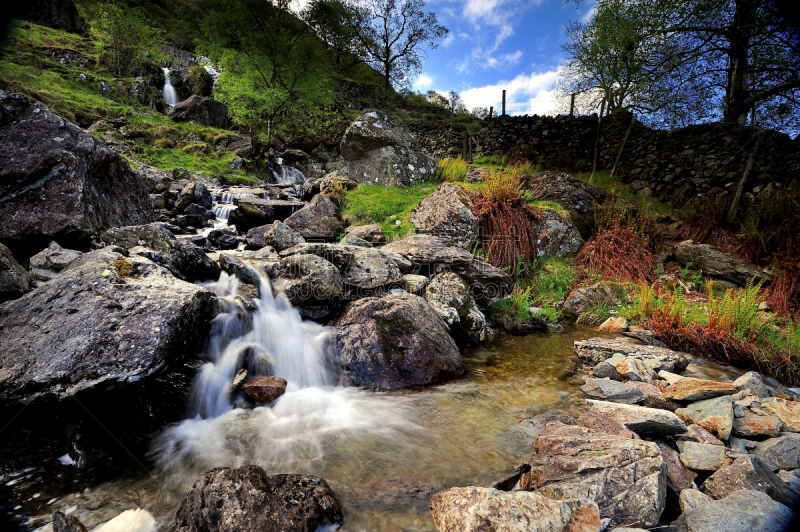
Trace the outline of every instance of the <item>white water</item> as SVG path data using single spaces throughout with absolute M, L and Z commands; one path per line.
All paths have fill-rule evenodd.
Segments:
M 221 194 L 220 201 L 214 204 L 213 211 L 217 219 L 217 223 L 214 228 L 218 228 L 227 225 L 231 211 L 237 208 L 233 203 L 233 199 L 246 198 L 252 198 L 256 196 L 251 193 L 233 193 L 227 192 Z
M 285 166 L 281 166 L 281 172 L 279 173 L 273 170 L 273 175 L 277 184 L 284 184 L 303 183 L 306 179 L 303 173 L 299 170 L 297 168 Z
M 178 102 L 177 94 L 172 84 L 168 68 L 162 68 L 164 74 L 165 80 L 165 84 L 163 90 L 163 97 L 171 107 L 175 106 Z

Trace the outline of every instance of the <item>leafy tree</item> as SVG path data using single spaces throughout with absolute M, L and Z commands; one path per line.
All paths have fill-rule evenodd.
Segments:
M 397 88 L 406 88 L 410 86 L 411 79 L 421 71 L 421 59 L 426 56 L 427 50 L 438 47 L 437 41 L 448 34 L 449 30 L 438 22 L 435 13 L 422 11 L 426 4 L 423 0 L 357 0 L 353 5 L 358 16 L 348 22 L 366 52 L 366 62 L 384 75 L 384 88 L 387 94 L 393 84 Z
M 345 74 L 356 64 L 362 63 L 366 53 L 362 44 L 353 29 L 359 14 L 352 6 L 340 0 L 312 0 L 302 13 L 302 17 L 315 31 L 318 36 L 327 44 L 325 51 L 331 62 L 332 67 L 337 74 Z
M 123 4 L 105 3 L 99 3 L 94 6 L 93 14 L 96 18 L 99 26 L 101 48 L 100 60 L 109 71 L 119 76 L 128 76 L 138 74 L 143 70 L 144 63 L 154 55 L 154 51 L 162 41 L 163 33 L 150 26 L 138 10 L 131 9 Z

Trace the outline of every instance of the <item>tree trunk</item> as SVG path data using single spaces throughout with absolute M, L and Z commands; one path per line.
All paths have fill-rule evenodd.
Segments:
M 389 63 L 384 63 L 384 74 L 385 78 L 384 83 L 384 92 L 386 98 L 390 91 L 391 84 L 390 86 L 390 77 L 391 67 Z
M 736 6 L 732 25 L 729 30 L 728 37 L 730 45 L 728 51 L 729 65 L 728 69 L 727 102 L 723 118 L 724 123 L 745 125 L 752 106 L 747 103 L 748 92 L 747 81 L 747 74 L 753 27 L 757 18 L 758 0 L 736 0 Z

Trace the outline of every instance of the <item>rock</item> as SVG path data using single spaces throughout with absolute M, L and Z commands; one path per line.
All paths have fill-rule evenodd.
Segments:
M 372 243 L 386 243 L 386 238 L 379 224 L 369 224 L 371 225 L 353 226 L 347 227 L 344 231 L 348 234 L 362 239 Z
M 697 473 L 687 468 L 681 460 L 679 453 L 664 443 L 657 443 L 666 467 L 667 475 L 667 485 L 677 493 L 682 493 L 684 489 L 695 487 L 694 481 L 697 477 Z
M 743 490 L 755 491 L 767 494 L 776 501 L 791 507 L 795 504 L 796 496 L 789 487 L 762 462 L 758 457 L 746 456 L 735 459 L 734 463 L 713 473 L 703 484 L 702 490 L 713 499 L 722 499 L 736 492 Z
M 788 530 L 794 520 L 794 515 L 790 509 L 783 505 L 774 501 L 764 494 L 757 492 L 744 490 L 736 492 L 721 500 L 708 502 L 696 508 L 686 511 L 672 524 L 675 532 L 715 532 L 719 531 L 732 532 L 783 532 Z
M 677 445 L 680 451 L 680 461 L 687 467 L 696 471 L 713 471 L 729 465 L 733 462 L 727 449 L 722 446 L 705 444 L 689 441 L 678 441 Z
M 628 384 L 637 387 L 645 396 L 644 406 L 652 408 L 667 410 L 673 412 L 681 406 L 676 402 L 666 399 L 659 388 L 651 384 L 643 382 L 629 381 Z
M 614 419 L 592 410 L 584 413 L 578 418 L 578 424 L 579 426 L 595 430 L 608 434 L 615 435 L 620 435 L 628 430 L 620 423 Z
M 319 528 L 342 524 L 343 516 L 339 504 L 332 490 L 323 479 L 309 475 L 287 474 L 268 476 L 259 466 L 247 465 L 236 469 L 218 468 L 205 472 L 194 484 L 179 506 L 173 528 L 174 532 L 219 532 L 236 530 L 243 532 L 313 532 Z
M 319 194 L 313 198 L 309 204 L 285 219 L 285 224 L 298 232 L 305 240 L 332 241 L 344 232 L 344 224 L 341 213 L 341 209 L 337 203 L 327 195 Z
M 306 205 L 302 202 L 291 200 L 248 198 L 235 198 L 234 203 L 238 207 L 230 212 L 228 224 L 236 226 L 239 231 L 247 231 L 253 228 L 271 224 L 277 220 L 283 221 L 297 211 Z
M 23 15 L 19 17 L 37 24 L 73 33 L 86 33 L 88 29 L 88 25 L 80 15 L 73 1 L 73 0 L 35 0 L 25 3 L 21 8 Z
M 270 276 L 273 282 L 273 287 L 276 293 L 283 293 L 293 305 L 329 300 L 340 296 L 343 289 L 342 277 L 338 269 L 331 263 L 315 255 L 307 254 L 299 254 L 283 258 L 270 272 Z
M 83 253 L 79 251 L 62 248 L 57 242 L 53 241 L 44 250 L 30 258 L 30 267 L 38 269 L 59 272 L 62 270 L 74 260 L 80 257 Z
M 598 331 L 603 332 L 611 333 L 615 333 L 627 331 L 628 327 L 628 322 L 624 318 L 618 317 L 611 317 L 606 320 L 598 327 Z
M 689 378 L 683 378 L 678 381 L 669 385 L 664 392 L 665 397 L 675 400 L 682 401 L 696 401 L 726 395 L 736 394 L 737 390 L 733 384 L 703 379 Z
M 641 360 L 643 363 L 657 372 L 664 370 L 671 372 L 681 372 L 687 367 L 691 360 L 689 357 L 668 349 L 646 345 L 638 345 L 622 341 L 599 338 L 590 338 L 592 339 L 575 341 L 573 350 L 582 362 L 592 365 L 596 365 L 618 353 Z
M 56 115 L 44 105 L 20 94 L 10 95 L 0 91 L 0 176 L 0 240 L 17 242 L 30 246 L 55 240 L 64 243 L 82 243 L 92 236 L 108 228 L 149 222 L 153 216 L 149 196 L 149 184 L 122 158 L 94 137 Z
M 165 367 L 195 353 L 210 328 L 213 295 L 203 288 L 174 278 L 167 270 L 141 257 L 126 257 L 109 249 L 87 253 L 75 261 L 58 276 L 38 289 L 4 306 L 0 311 L 0 402 L 7 404 L 25 403 L 50 397 L 64 398 L 90 388 L 103 389 L 146 378 L 163 371 Z
M 570 532 L 598 532 L 600 525 L 600 518 L 597 504 L 588 499 L 554 501 L 536 493 L 519 491 L 513 492 L 500 491 L 495 489 L 469 486 L 452 488 L 436 494 L 431 500 L 430 506 L 435 526 L 441 532 L 482 532 L 487 531 L 522 532 L 527 531 Z
M 75 517 L 71 515 L 66 515 L 58 510 L 53 510 L 52 515 L 53 522 L 52 523 L 52 528 L 53 532 L 87 532 L 87 530 L 81 522 Z
M 30 291 L 31 287 L 31 281 L 30 276 L 26 270 L 17 262 L 9 249 L 0 242 L 0 302 L 16 298 Z
M 279 252 L 284 250 L 306 242 L 304 238 L 295 230 L 280 221 L 275 221 L 263 234 L 262 245 L 274 247 Z
M 619 374 L 613 364 L 608 360 L 600 363 L 595 366 L 592 371 L 593 375 L 598 378 L 606 378 L 618 381 L 624 381 L 623 377 Z
M 657 378 L 655 371 L 638 358 L 632 357 L 623 357 L 611 363 L 620 376 L 631 381 L 651 383 Z
M 578 252 L 583 247 L 584 241 L 579 231 L 569 218 L 552 209 L 538 209 L 542 219 L 534 225 L 537 237 L 537 257 L 543 258 L 560 257 Z
M 748 454 L 748 451 L 742 440 L 733 436 L 730 436 L 728 442 L 729 448 L 734 451 L 744 454 Z
M 737 436 L 750 437 L 775 437 L 779 435 L 780 431 L 780 419 L 776 416 L 763 416 L 752 414 L 747 414 L 740 418 L 735 418 L 733 422 L 732 433 Z
M 194 180 L 184 186 L 175 203 L 175 210 L 178 212 L 185 212 L 190 205 L 195 204 L 207 210 L 213 209 L 213 198 L 209 190 L 203 183 Z
M 281 252 L 281 257 L 287 257 L 297 254 L 312 254 L 323 258 L 335 265 L 341 272 L 343 282 L 353 287 L 367 291 L 401 281 L 402 274 L 395 257 L 375 248 L 366 248 L 358 246 L 352 246 L 328 244 L 302 244 Z M 401 258 L 397 257 L 403 267 L 407 264 Z M 368 293 L 359 295 L 371 295 Z
M 228 397 L 231 398 L 237 394 L 241 389 L 243 384 L 248 381 L 250 375 L 248 370 L 244 368 L 240 368 L 236 373 L 230 384 L 228 391 Z
M 473 214 L 471 208 L 472 202 L 469 196 L 461 186 L 455 184 L 443 183 L 437 187 L 431 195 L 421 201 L 411 212 L 410 220 L 415 226 L 418 233 L 429 234 L 437 237 L 448 245 L 469 249 L 474 244 L 478 229 L 478 221 Z
M 456 312 L 460 318 L 464 318 L 467 314 L 471 305 L 471 298 L 466 284 L 458 275 L 451 272 L 440 273 L 430 281 L 425 291 L 425 298 L 430 303 L 435 301 L 441 305 L 447 307 L 452 307 Z
M 724 446 L 724 443 L 698 424 L 692 424 L 688 426 L 686 434 L 680 436 L 681 439 L 694 441 L 698 443 L 720 446 Z
M 574 290 L 568 295 L 563 307 L 562 312 L 566 319 L 574 319 L 587 310 L 601 303 L 606 303 L 610 305 L 620 304 L 619 295 L 620 288 L 614 283 L 602 281 L 588 287 L 578 288 Z
M 577 228 L 582 238 L 587 240 L 591 236 L 595 220 L 595 214 L 597 207 L 608 199 L 608 194 L 601 190 L 585 183 L 563 172 L 546 171 L 523 177 L 522 187 L 528 190 L 534 199 L 553 201 L 559 204 L 568 211 L 571 219 Z
M 428 283 L 428 278 L 424 276 L 411 274 L 402 275 L 400 282 L 406 291 L 418 295 L 423 295 L 425 289 Z
M 371 243 L 358 237 L 352 235 L 346 234 L 343 239 L 339 243 L 339 245 L 345 245 L 365 247 L 374 247 Z
M 731 282 L 743 287 L 751 280 L 757 281 L 766 281 L 767 277 L 763 273 L 740 260 L 726 254 L 707 244 L 694 244 L 690 239 L 675 245 L 675 258 L 682 266 L 691 263 L 692 267 L 712 276 Z
M 554 422 L 558 422 L 565 425 L 577 425 L 577 420 L 574 418 L 565 414 L 558 414 L 553 413 L 547 414 L 533 416 L 518 423 L 518 426 L 522 428 L 529 436 L 533 442 L 544 429 L 548 423 Z
M 615 436 L 586 428 L 553 422 L 547 424 L 536 440 L 536 454 L 530 459 L 530 471 L 521 475 L 520 484 L 521 489 L 536 492 L 553 500 L 567 500 L 576 498 L 579 494 L 588 495 L 597 503 L 601 515 L 623 522 L 637 521 L 646 526 L 653 526 L 658 522 L 665 505 L 666 487 L 666 477 L 660 450 L 655 443 Z
M 686 427 L 683 421 L 674 414 L 668 411 L 638 406 L 621 404 L 592 400 L 586 400 L 587 405 L 591 408 L 600 413 L 613 418 L 622 423 L 631 430 L 635 432 L 662 434 L 663 435 L 686 433 Z
M 789 433 L 776 438 L 772 438 L 759 443 L 753 454 L 758 457 L 769 467 L 774 471 L 781 469 L 793 469 L 800 468 L 800 434 Z
M 177 122 L 182 122 L 191 121 L 206 126 L 224 129 L 229 126 L 227 106 L 220 102 L 212 99 L 196 95 L 193 95 L 187 99 L 178 103 L 169 111 L 168 116 Z
M 275 376 L 263 376 L 250 379 L 243 384 L 241 389 L 243 393 L 258 403 L 267 404 L 272 403 L 279 397 L 285 393 L 287 383 L 286 379 Z
M 734 381 L 733 385 L 740 391 L 749 389 L 751 394 L 761 398 L 771 397 L 775 395 L 774 389 L 764 383 L 760 374 L 756 372 L 750 372 L 746 373 Z
M 341 316 L 335 323 L 338 333 L 339 360 L 346 384 L 381 389 L 391 389 L 430 384 L 463 374 L 464 366 L 456 344 L 447 332 L 443 322 L 427 302 L 419 296 L 405 293 L 395 293 L 381 298 L 371 297 L 351 302 L 345 308 Z
M 600 379 L 588 379 L 586 383 L 580 389 L 591 398 L 613 402 L 629 404 L 633 404 L 641 402 L 645 400 L 645 396 L 637 387 L 612 380 Z
M 208 243 L 216 249 L 225 250 L 232 250 L 237 249 L 240 243 L 236 236 L 232 235 L 230 229 L 213 229 L 208 233 L 207 238 Z
M 396 240 L 384 246 L 381 251 L 399 255 L 406 258 L 416 266 L 433 266 L 435 270 L 451 271 L 470 283 L 471 296 L 482 295 L 488 297 L 499 295 L 514 282 L 509 274 L 477 258 L 464 249 L 456 247 L 450 247 L 437 238 L 429 235 L 412 235 L 402 239 Z
M 681 509 L 681 512 L 686 512 L 713 500 L 705 494 L 695 489 L 686 488 L 681 491 L 679 497 L 679 505 Z
M 252 286 L 260 290 L 261 280 L 261 275 L 254 269 L 240 259 L 231 255 L 221 254 L 219 259 L 219 263 L 222 269 L 230 275 L 236 277 L 241 282 Z
M 683 419 L 691 421 L 699 425 L 722 440 L 727 440 L 731 433 L 734 418 L 733 413 L 733 399 L 729 395 L 717 398 L 704 400 L 692 404 L 684 408 L 679 409 L 674 412 Z
M 340 171 L 359 183 L 365 183 L 401 187 L 406 187 L 415 183 L 432 180 L 439 166 L 436 160 L 419 150 L 413 136 L 383 113 L 366 109 L 347 129 L 340 143 L 340 151 L 342 159 Z
M 246 234 L 245 240 L 249 249 L 259 249 L 264 247 L 264 234 L 273 226 L 270 224 L 254 227 L 249 229 Z
M 790 401 L 778 398 L 766 398 L 762 403 L 764 410 L 779 417 L 781 424 L 781 430 L 788 432 L 800 432 L 800 402 Z
M 687 378 L 661 369 L 658 373 L 659 378 L 665 381 L 670 385 L 680 381 L 681 380 Z
M 140 253 L 145 257 L 168 269 L 174 275 L 182 279 L 190 281 L 204 281 L 218 278 L 220 270 L 219 266 L 200 249 L 193 245 L 177 239 L 163 224 L 155 223 L 147 225 L 123 227 L 109 230 L 98 236 L 97 242 L 102 245 L 118 246 L 127 249 L 132 249 L 139 246 L 144 246 L 150 250 Z
M 319 183 L 319 192 L 326 195 L 335 195 L 337 191 L 337 188 L 343 189 L 348 191 L 353 190 L 358 187 L 358 183 L 355 181 L 343 175 L 339 175 L 339 171 L 334 171 L 324 176 Z

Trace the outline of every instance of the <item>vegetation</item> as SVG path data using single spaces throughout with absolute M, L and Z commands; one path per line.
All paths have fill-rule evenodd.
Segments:
M 468 170 L 467 162 L 459 157 L 457 158 L 448 158 L 439 160 L 438 164 L 438 168 L 441 180 L 447 182 L 463 182 L 466 177 Z
M 377 185 L 361 184 L 356 189 L 346 192 L 343 213 L 345 220 L 354 225 L 371 224 L 380 224 L 388 239 L 398 238 L 406 235 L 413 226 L 409 220 L 412 209 L 418 205 L 420 201 L 432 193 L 438 184 L 432 182 L 427 183 L 418 183 L 407 188 L 399 188 Z

